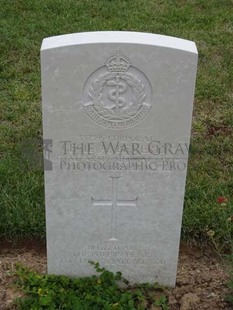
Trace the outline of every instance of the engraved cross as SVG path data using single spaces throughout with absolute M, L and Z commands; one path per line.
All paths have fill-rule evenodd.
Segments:
M 95 206 L 107 206 L 111 207 L 111 236 L 110 241 L 117 241 L 117 215 L 118 207 L 125 207 L 123 206 L 130 207 L 136 207 L 138 198 L 131 200 L 122 200 L 118 199 L 118 181 L 119 177 L 111 177 L 112 181 L 112 197 L 110 200 L 104 199 L 105 200 L 98 199 L 94 199 L 92 196 L 92 205 Z

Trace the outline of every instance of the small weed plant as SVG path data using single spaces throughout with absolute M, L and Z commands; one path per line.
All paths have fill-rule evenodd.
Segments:
M 231 244 L 233 239 L 232 240 L 233 232 L 233 205 L 228 198 L 223 196 L 219 196 L 214 204 L 213 202 L 211 206 L 211 211 L 214 212 L 215 218 L 218 219 L 219 226 L 212 222 L 207 225 L 203 227 L 203 234 L 213 247 L 213 248 L 220 257 L 222 257 L 222 254 L 228 252 L 232 248 Z M 225 240 L 221 239 L 223 232 L 225 236 Z M 203 240 L 204 242 L 204 237 Z
M 169 310 L 167 303 L 167 299 L 163 288 L 157 285 L 143 284 L 133 287 L 129 286 L 128 281 L 124 278 L 120 272 L 114 273 L 100 267 L 99 263 L 94 262 L 90 262 L 99 274 L 99 276 L 94 276 L 82 278 L 70 278 L 65 276 L 49 275 L 40 275 L 22 266 L 17 266 L 17 276 L 18 274 L 17 284 L 25 295 L 15 301 L 18 310 L 37 310 L 46 309 L 53 310 L 57 309 L 82 310 L 132 310 L 137 309 L 139 310 L 150 309 L 155 306 L 162 310 Z

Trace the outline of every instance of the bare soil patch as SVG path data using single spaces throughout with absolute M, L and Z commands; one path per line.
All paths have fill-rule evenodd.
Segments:
M 180 250 L 178 271 L 177 278 L 177 283 L 176 287 L 168 292 L 170 308 L 172 310 L 233 310 L 224 300 L 224 296 L 229 292 L 226 286 L 227 279 L 227 275 L 218 257 L 213 252 L 187 245 L 182 243 Z M 8 242 L 0 242 L 0 310 L 14 309 L 12 303 L 15 298 L 21 296 L 22 293 L 17 290 L 14 286 L 14 282 L 15 278 L 14 274 L 16 262 L 19 262 L 32 269 L 42 273 L 46 273 L 46 252 L 45 245 L 38 241 L 27 241 L 16 246 Z M 160 308 L 153 307 L 154 310 Z

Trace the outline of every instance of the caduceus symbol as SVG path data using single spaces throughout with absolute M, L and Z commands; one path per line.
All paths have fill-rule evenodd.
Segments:
M 108 81 L 107 84 L 109 86 L 114 86 L 114 88 L 109 91 L 109 99 L 114 102 L 114 106 L 110 108 L 115 110 L 115 114 L 118 115 L 120 114 L 122 108 L 125 107 L 126 103 L 125 99 L 119 95 L 127 91 L 127 87 L 126 85 L 121 79 L 118 73 L 115 80 Z

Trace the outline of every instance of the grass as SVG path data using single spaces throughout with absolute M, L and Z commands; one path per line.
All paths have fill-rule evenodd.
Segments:
M 186 0 L 158 0 L 91 0 L 45 0 L 41 1 L 31 0 L 1 0 L 0 31 L 1 35 L 0 72 L 1 76 L 0 115 L 0 236 L 12 239 L 22 237 L 38 237 L 45 238 L 45 225 L 43 175 L 42 171 L 32 171 L 23 169 L 20 160 L 20 143 L 27 138 L 41 138 L 40 62 L 39 53 L 41 42 L 44 37 L 76 32 L 103 30 L 121 30 L 150 32 L 179 37 L 195 41 L 199 51 L 199 61 L 195 100 L 189 167 L 187 179 L 182 235 L 184 239 L 191 241 L 213 241 L 222 249 L 231 242 L 233 231 L 233 222 L 227 221 L 233 214 L 233 180 L 232 161 L 233 147 L 232 136 L 233 132 L 232 81 L 233 68 L 232 63 L 232 28 L 232 1 L 224 0 Z M 228 201 L 225 207 L 216 202 L 219 196 L 227 197 Z

